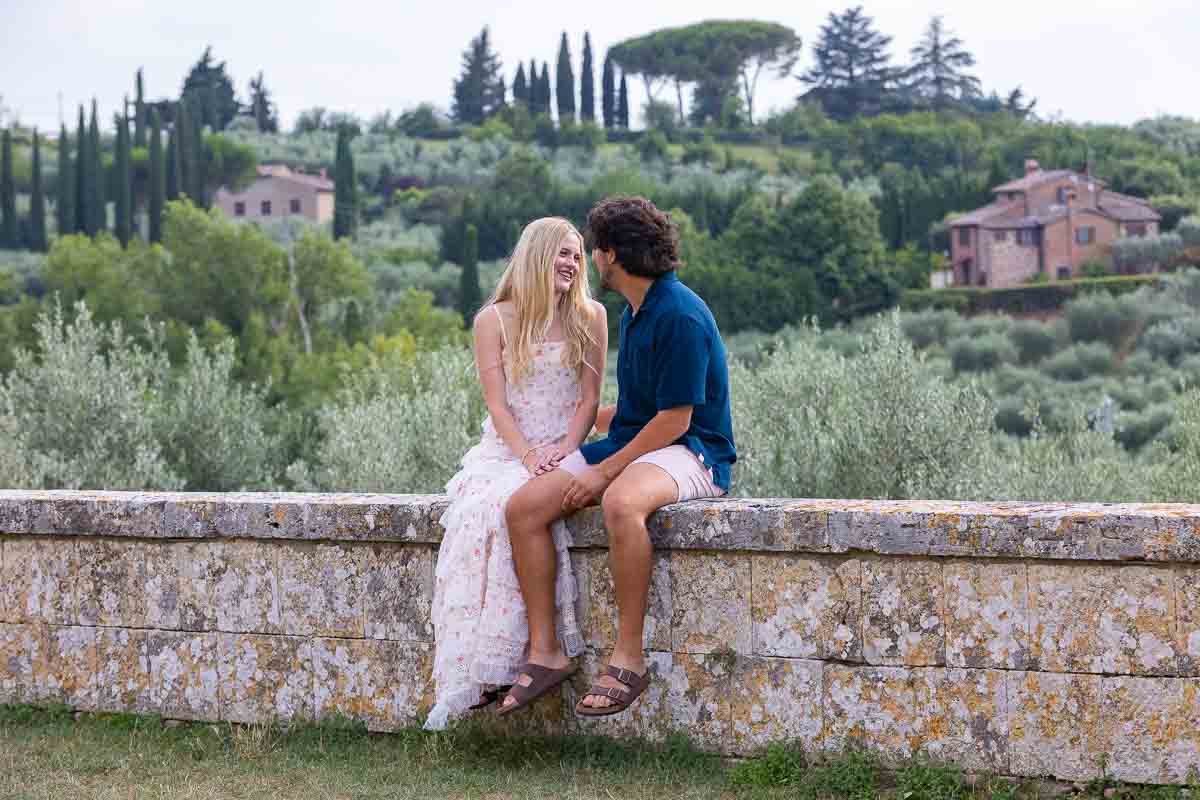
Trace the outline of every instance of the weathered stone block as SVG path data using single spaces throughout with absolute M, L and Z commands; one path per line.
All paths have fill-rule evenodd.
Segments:
M 32 656 L 35 646 L 33 640 L 36 634 L 35 626 L 19 624 L 0 624 L 0 705 L 22 703 L 33 694 L 33 679 Z
M 1063 780 L 1089 780 L 1099 776 L 1101 762 L 1106 750 L 1106 741 L 1103 729 L 1101 699 L 1102 677 L 1092 675 L 1071 675 L 1014 671 L 1007 673 L 1010 743 L 1010 769 L 1012 774 L 1032 777 L 1053 776 Z
M 149 631 L 146 636 L 146 649 L 150 672 L 150 702 L 159 713 L 168 718 L 206 720 L 219 720 L 219 693 L 217 634 L 158 631 Z
M 1188 565 L 1178 567 L 1174 575 L 1177 624 L 1176 641 L 1176 648 L 1179 658 L 1179 674 L 1186 676 L 1200 676 L 1200 567 Z
M 969 561 L 946 561 L 944 567 L 947 665 L 960 667 L 1023 669 L 1030 665 L 1030 629 L 1029 596 L 1025 564 L 1019 562 Z
M 97 657 L 97 710 L 112 712 L 135 713 L 158 713 L 150 701 L 150 667 L 146 647 L 147 631 L 113 628 L 98 628 L 96 635 Z
M 912 669 L 904 667 L 854 667 L 837 664 L 826 664 L 824 670 L 824 715 L 823 742 L 826 749 L 837 752 L 850 748 L 863 748 L 875 753 L 890 764 L 914 756 L 914 745 L 926 723 L 922 715 L 930 712 L 917 707 L 912 682 Z
M 671 554 L 672 642 L 671 650 L 676 653 L 708 653 L 732 649 L 739 654 L 751 654 L 752 630 L 750 607 L 751 578 L 749 557 L 731 554 L 675 552 Z
M 731 715 L 729 681 L 734 662 L 731 656 L 652 652 L 647 654 L 647 666 L 651 674 L 650 684 L 629 710 L 616 715 L 598 718 L 580 717 L 577 723 L 581 731 L 620 737 L 639 737 L 659 742 L 670 733 L 687 733 L 702 749 L 721 750 L 727 745 Z M 567 708 L 573 708 L 599 674 L 607 659 L 590 653 L 584 660 L 583 668 L 572 682 L 566 698 Z
M 180 577 L 180 614 L 183 628 L 189 630 L 274 634 L 281 631 L 281 605 L 277 559 L 279 551 L 278 544 L 244 541 L 181 543 L 175 545 Z
M 315 675 L 315 712 L 318 718 L 340 715 L 364 722 L 370 730 L 389 731 L 416 723 L 432 707 L 432 684 L 429 678 L 432 666 L 432 646 L 423 643 L 320 638 L 313 641 L 313 655 Z
M 89 627 L 65 626 L 35 626 L 35 640 L 31 655 L 33 678 L 32 694 L 25 699 L 36 702 L 59 702 L 80 710 L 93 710 L 96 706 L 96 676 L 97 672 L 96 629 Z
M 1006 773 L 1009 765 L 1008 699 L 1005 672 L 996 670 L 925 668 L 912 671 L 915 708 L 922 710 L 922 725 L 914 742 L 914 749 L 932 760 L 954 763 L 967 770 Z
M 314 672 L 311 640 L 293 637 L 222 633 L 218 640 L 218 671 L 220 686 L 221 718 L 230 722 L 246 723 L 275 720 L 311 720 L 314 715 Z
M 119 539 L 85 539 L 78 542 L 79 566 L 77 584 L 80 621 L 90 625 L 167 629 L 178 629 L 180 624 L 178 565 L 171 544 Z
M 932 559 L 900 558 L 869 558 L 863 560 L 863 597 L 864 601 L 863 656 L 866 663 L 882 665 L 939 665 L 945 663 L 945 621 L 942 563 Z
M 1086 672 L 1155 675 L 1174 674 L 1178 666 L 1175 652 L 1174 603 L 1170 568 L 1129 565 L 1119 567 L 1086 565 L 1034 563 L 1029 565 L 1033 662 L 1046 672 Z
M 847 661 L 861 661 L 862 653 L 860 609 L 862 605 L 862 564 L 858 559 L 789 555 L 778 556 L 762 555 L 751 558 L 752 586 L 753 652 L 758 655 L 832 659 Z
M 6 598 L 3 604 L 9 621 L 45 624 L 74 624 L 78 619 L 78 606 L 76 602 L 76 584 L 78 565 L 74 540 L 58 538 L 30 539 L 9 539 L 5 541 L 3 571 L 0 592 Z
M 1103 721 L 1106 737 L 1106 771 L 1117 780 L 1142 783 L 1185 783 L 1200 773 L 1200 680 L 1117 676 L 1103 679 Z
M 1148 533 L 1145 544 L 1146 558 L 1152 561 L 1200 562 L 1200 519 L 1195 514 L 1194 507 L 1173 506 L 1163 510 L 1163 514 L 1154 516 L 1155 525 L 1153 533 Z
M 363 637 L 365 625 L 363 586 L 365 552 L 360 546 L 321 545 L 283 545 L 278 553 L 281 582 L 281 632 L 290 635 L 309 635 Z
M 582 554 L 583 569 L 576 574 L 581 592 L 587 590 L 590 600 L 581 623 L 588 646 L 607 652 L 615 644 L 618 625 L 618 615 L 607 551 L 590 550 Z M 679 556 L 662 552 L 654 552 L 647 608 L 644 619 L 643 642 L 648 650 L 671 651 L 671 624 L 673 613 L 671 574 L 671 559 Z
M 797 659 L 741 657 L 729 686 L 732 694 L 730 749 L 738 754 L 749 754 L 773 742 L 796 742 L 808 750 L 818 750 L 823 730 L 823 662 Z
M 433 641 L 433 629 L 431 614 L 433 578 L 433 551 L 426 545 L 377 544 L 364 547 L 365 563 L 363 582 L 365 589 L 365 635 L 370 638 L 404 641 Z

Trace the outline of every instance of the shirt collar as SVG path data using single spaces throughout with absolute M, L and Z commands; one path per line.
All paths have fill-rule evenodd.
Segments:
M 666 285 L 673 282 L 678 282 L 678 277 L 676 272 L 673 270 L 664 273 L 657 277 L 648 289 L 641 306 L 636 314 L 632 314 L 634 318 L 641 316 L 655 303 L 664 290 Z

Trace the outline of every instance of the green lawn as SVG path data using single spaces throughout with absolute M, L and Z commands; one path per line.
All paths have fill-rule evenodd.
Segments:
M 781 798 L 892 798 L 899 800 L 992 800 L 1050 797 L 1046 790 L 987 778 L 968 781 L 955 771 L 917 763 L 886 773 L 868 758 L 852 756 L 810 766 L 797 752 L 781 749 L 731 767 L 678 741 L 657 747 L 580 737 L 561 739 L 489 735 L 477 728 L 436 735 L 414 730 L 377 736 L 351 727 L 311 726 L 284 733 L 272 727 L 195 724 L 169 728 L 157 719 L 110 715 L 81 715 L 77 722 L 69 711 L 0 706 L 0 799 L 83 798 L 176 798 L 206 800 L 232 798 L 345 799 L 390 798 L 508 800 L 527 798 L 600 798 L 622 800 Z M 1197 791 L 1094 785 L 1074 796 L 1152 799 L 1200 798 Z

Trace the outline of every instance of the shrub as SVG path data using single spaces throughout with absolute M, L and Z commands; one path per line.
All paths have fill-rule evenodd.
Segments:
M 1112 348 L 1102 342 L 1086 342 L 1073 345 L 1061 351 L 1045 361 L 1041 365 L 1042 372 L 1058 380 L 1079 382 L 1093 376 L 1108 374 L 1114 366 Z
M 1190 316 L 1157 322 L 1148 328 L 1141 337 L 1140 345 L 1156 358 L 1162 359 L 1173 365 L 1177 364 L 1186 356 L 1200 352 L 1200 316 Z
M 993 370 L 1002 364 L 1018 361 L 1018 350 L 1008 338 L 998 333 L 990 333 L 982 336 L 961 336 L 951 341 L 947 348 L 955 372 L 983 372 Z
M 656 129 L 647 132 L 640 138 L 637 144 L 637 150 L 643 162 L 668 161 L 670 154 L 669 143 L 666 136 L 660 131 Z
M 899 317 L 901 328 L 916 349 L 922 350 L 934 344 L 945 344 L 951 331 L 959 322 L 959 315 L 950 310 L 928 310 L 910 313 L 902 313 Z
M 1064 309 L 1068 335 L 1072 343 L 1102 341 L 1118 348 L 1131 334 L 1135 333 L 1142 316 L 1137 301 L 1129 297 L 1119 297 L 1097 292 L 1073 299 Z
M 1009 330 L 1009 337 L 1018 351 L 1020 363 L 1025 364 L 1035 363 L 1049 357 L 1058 347 L 1059 333 L 1056 326 L 1051 323 L 1032 320 L 1017 320 Z

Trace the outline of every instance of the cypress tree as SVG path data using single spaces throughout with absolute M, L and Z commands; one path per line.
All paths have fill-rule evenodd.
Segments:
M 32 154 L 32 174 L 29 245 L 30 249 L 39 252 L 44 252 L 48 249 L 45 212 L 45 199 L 42 182 L 42 176 L 39 135 L 36 128 L 33 133 Z
M 15 186 L 13 170 L 13 157 L 11 131 L 6 127 L 0 139 L 0 248 L 15 249 L 19 246 L 19 239 L 15 200 Z
M 459 309 L 466 325 L 470 326 L 474 316 L 482 304 L 482 296 L 479 282 L 478 259 L 478 230 L 474 224 L 468 224 L 465 230 L 463 245 L 462 267 L 459 296 Z
M 616 115 L 616 126 L 622 129 L 629 129 L 630 120 L 627 84 L 625 75 L 623 72 L 620 79 Z
M 610 55 L 606 53 L 602 71 L 601 107 L 603 124 L 606 129 L 616 128 L 616 84 L 614 67 Z
M 540 83 L 540 99 L 539 97 L 540 113 L 548 115 L 551 113 L 551 105 L 552 91 L 548 68 L 548 62 L 543 62 Z
M 580 119 L 584 122 L 595 122 L 595 106 L 593 64 L 592 50 L 589 33 L 585 32 L 584 37 L 581 73 L 580 80 Z
M 64 123 L 60 128 L 60 133 L 58 143 L 58 167 L 56 199 L 56 217 L 58 236 L 65 236 L 75 232 L 75 205 L 74 201 L 75 179 L 72 170 L 70 150 L 70 143 Z
M 150 242 L 160 242 L 162 237 L 162 215 L 166 190 L 161 133 L 161 122 L 157 110 L 152 110 L 150 116 L 151 129 L 149 146 L 148 233 Z
M 117 130 L 114 159 L 115 193 L 115 233 L 123 247 L 127 246 L 131 235 L 131 204 L 132 190 L 130 140 L 128 125 L 128 118 L 123 111 L 116 119 Z
M 533 117 L 539 112 L 541 87 L 535 59 L 531 59 L 529 72 L 528 103 L 529 112 Z
M 179 196 L 179 173 L 181 165 L 179 151 L 174 130 L 168 131 L 166 150 L 164 159 L 165 175 L 165 198 L 167 202 L 172 202 L 177 200 Z
M 136 87 L 134 123 L 135 127 L 133 143 L 134 147 L 145 148 L 147 144 L 146 126 L 147 122 L 144 94 L 143 69 L 139 68 L 136 74 Z
M 187 132 L 187 150 L 185 154 L 187 161 L 187 171 L 189 175 L 189 195 L 198 206 L 207 207 L 206 175 L 207 171 L 205 157 L 203 123 L 199 114 L 193 113 L 189 107 L 189 118 L 190 126 Z
M 107 228 L 107 216 L 103 164 L 98 119 L 97 101 L 93 98 L 88 130 L 88 225 L 87 232 L 89 236 L 94 236 Z
M 556 69 L 556 105 L 560 124 L 567 124 L 575 121 L 576 104 L 575 99 L 575 80 L 570 55 L 567 35 L 565 30 L 561 36 Z
M 358 208 L 356 178 L 348 131 L 343 128 L 338 131 L 335 167 L 335 206 L 333 224 L 333 238 L 353 237 L 356 229 Z
M 512 85 L 513 105 L 522 104 L 528 105 L 528 87 L 524 69 L 524 64 L 520 63 Z
M 75 233 L 86 233 L 88 228 L 87 223 L 89 212 L 89 203 L 90 191 L 88 181 L 89 163 L 87 137 L 84 108 L 81 103 L 79 110 L 76 144 L 74 208 L 75 212 L 75 224 L 73 229 Z

